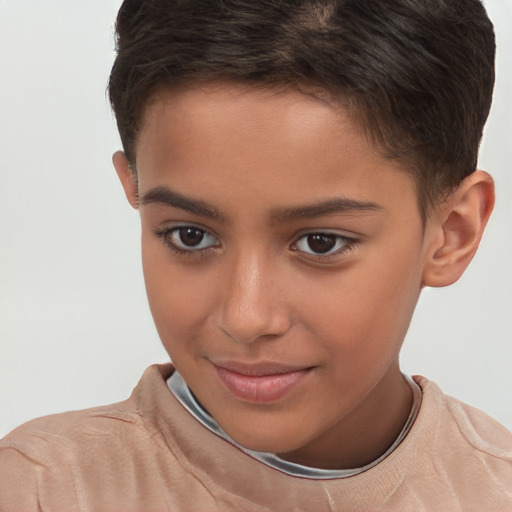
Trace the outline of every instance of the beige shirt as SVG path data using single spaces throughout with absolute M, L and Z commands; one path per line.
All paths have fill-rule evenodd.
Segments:
M 128 400 L 108 406 L 50 416 L 31 421 L 15 430 L 0 442 L 0 511 L 104 512 L 153 511 L 316 511 L 500 511 L 512 510 L 512 436 L 509 431 L 480 411 L 444 395 L 435 384 L 422 377 L 414 377 L 424 392 L 418 417 L 408 435 L 395 451 L 373 468 L 353 477 L 329 480 L 314 480 L 286 475 L 252 458 L 205 428 L 180 404 L 167 387 L 166 380 L 173 370 L 171 365 L 149 367 Z

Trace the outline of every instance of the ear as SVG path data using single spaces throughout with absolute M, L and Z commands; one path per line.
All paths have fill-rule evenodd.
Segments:
M 139 205 L 138 188 L 138 184 L 127 159 L 123 151 L 117 151 L 112 158 L 114 167 L 123 187 L 124 191 L 129 203 L 133 208 L 137 209 Z
M 447 286 L 457 281 L 461 276 L 471 261 L 477 249 L 494 205 L 494 182 L 490 175 L 483 171 L 476 171 L 465 179 L 453 194 L 438 207 L 430 220 L 426 230 L 427 244 L 427 257 L 423 275 L 423 286 L 440 287 Z

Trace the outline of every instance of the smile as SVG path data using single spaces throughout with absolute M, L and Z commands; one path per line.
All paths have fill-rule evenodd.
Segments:
M 247 402 L 256 403 L 267 403 L 277 401 L 293 389 L 312 369 L 311 367 L 307 368 L 294 368 L 278 364 L 271 363 L 251 366 L 232 362 L 213 365 L 220 379 L 229 392 L 237 398 Z

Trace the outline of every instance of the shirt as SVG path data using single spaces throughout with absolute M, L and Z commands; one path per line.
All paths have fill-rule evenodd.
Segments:
M 512 509 L 512 436 L 509 431 L 482 412 L 443 394 L 435 384 L 422 377 L 413 377 L 423 391 L 423 397 L 417 418 L 404 440 L 390 455 L 369 470 L 352 477 L 328 480 L 311 479 L 287 475 L 253 458 L 206 428 L 189 413 L 171 393 L 166 383 L 174 368 L 169 364 L 149 367 L 129 399 L 117 404 L 39 418 L 17 428 L 0 442 L 0 508 L 1 512 L 62 511 L 106 512 L 219 511 L 311 511 L 317 512 L 330 511 L 504 511 Z

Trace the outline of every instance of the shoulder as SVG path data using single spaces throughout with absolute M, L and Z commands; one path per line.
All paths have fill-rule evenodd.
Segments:
M 168 391 L 163 376 L 173 369 L 170 365 L 155 365 L 147 369 L 128 399 L 114 404 L 46 416 L 28 422 L 15 429 L 0 441 L 0 462 L 4 462 L 7 451 L 14 451 L 36 461 L 50 451 L 54 457 L 58 454 L 64 455 L 90 449 L 92 444 L 97 449 L 102 445 L 113 447 L 126 443 L 127 437 L 145 435 L 145 431 L 152 428 L 145 419 L 147 410 L 155 407 L 154 396 Z
M 476 450 L 494 457 L 510 462 L 512 462 L 512 433 L 505 427 L 482 411 L 476 408 L 462 402 L 450 396 L 446 396 L 446 405 L 464 437 Z
M 444 394 L 436 384 L 423 377 L 415 376 L 414 380 L 419 384 L 423 391 L 423 397 L 419 415 L 413 429 L 416 434 L 415 446 L 423 467 L 424 475 L 436 475 L 432 479 L 441 495 L 441 486 L 445 489 L 447 501 L 451 495 L 461 510 L 508 510 L 512 508 L 512 432 L 483 412 L 454 398 Z
M 439 415 L 438 419 L 446 427 L 448 423 L 452 424 L 460 440 L 479 452 L 512 463 L 512 433 L 504 426 L 482 411 L 443 393 L 436 384 L 421 376 L 415 376 L 414 379 L 421 387 L 425 396 L 431 405 L 435 404 Z
M 37 509 L 36 505 L 42 496 L 51 496 L 51 502 L 64 511 L 68 506 L 75 510 L 86 488 L 97 489 L 108 487 L 105 477 L 127 469 L 136 460 L 143 462 L 160 449 L 156 443 L 154 429 L 146 420 L 141 394 L 151 395 L 154 391 L 152 381 L 159 381 L 154 369 L 150 368 L 144 375 L 128 400 L 114 404 L 42 417 L 28 422 L 15 429 L 0 441 L 0 505 L 1 510 L 28 510 Z
M 2 453 L 2 461 L 6 450 L 11 449 L 17 452 L 26 454 L 34 458 L 40 453 L 50 450 L 54 453 L 67 449 L 74 444 L 80 446 L 91 437 L 95 439 L 109 437 L 130 425 L 135 425 L 141 420 L 137 410 L 130 406 L 130 399 L 125 402 L 77 411 L 73 411 L 41 417 L 30 421 L 18 427 L 0 441 L 0 453 Z
M 98 461 L 100 454 L 115 458 L 120 439 L 127 437 L 127 425 L 136 425 L 140 420 L 136 412 L 121 404 L 53 415 L 33 420 L 17 428 L 0 441 L 0 503 L 3 510 L 37 510 L 39 502 L 46 493 L 50 492 L 53 500 L 57 495 L 57 502 L 60 507 L 73 507 L 78 502 L 80 490 L 77 485 Z

